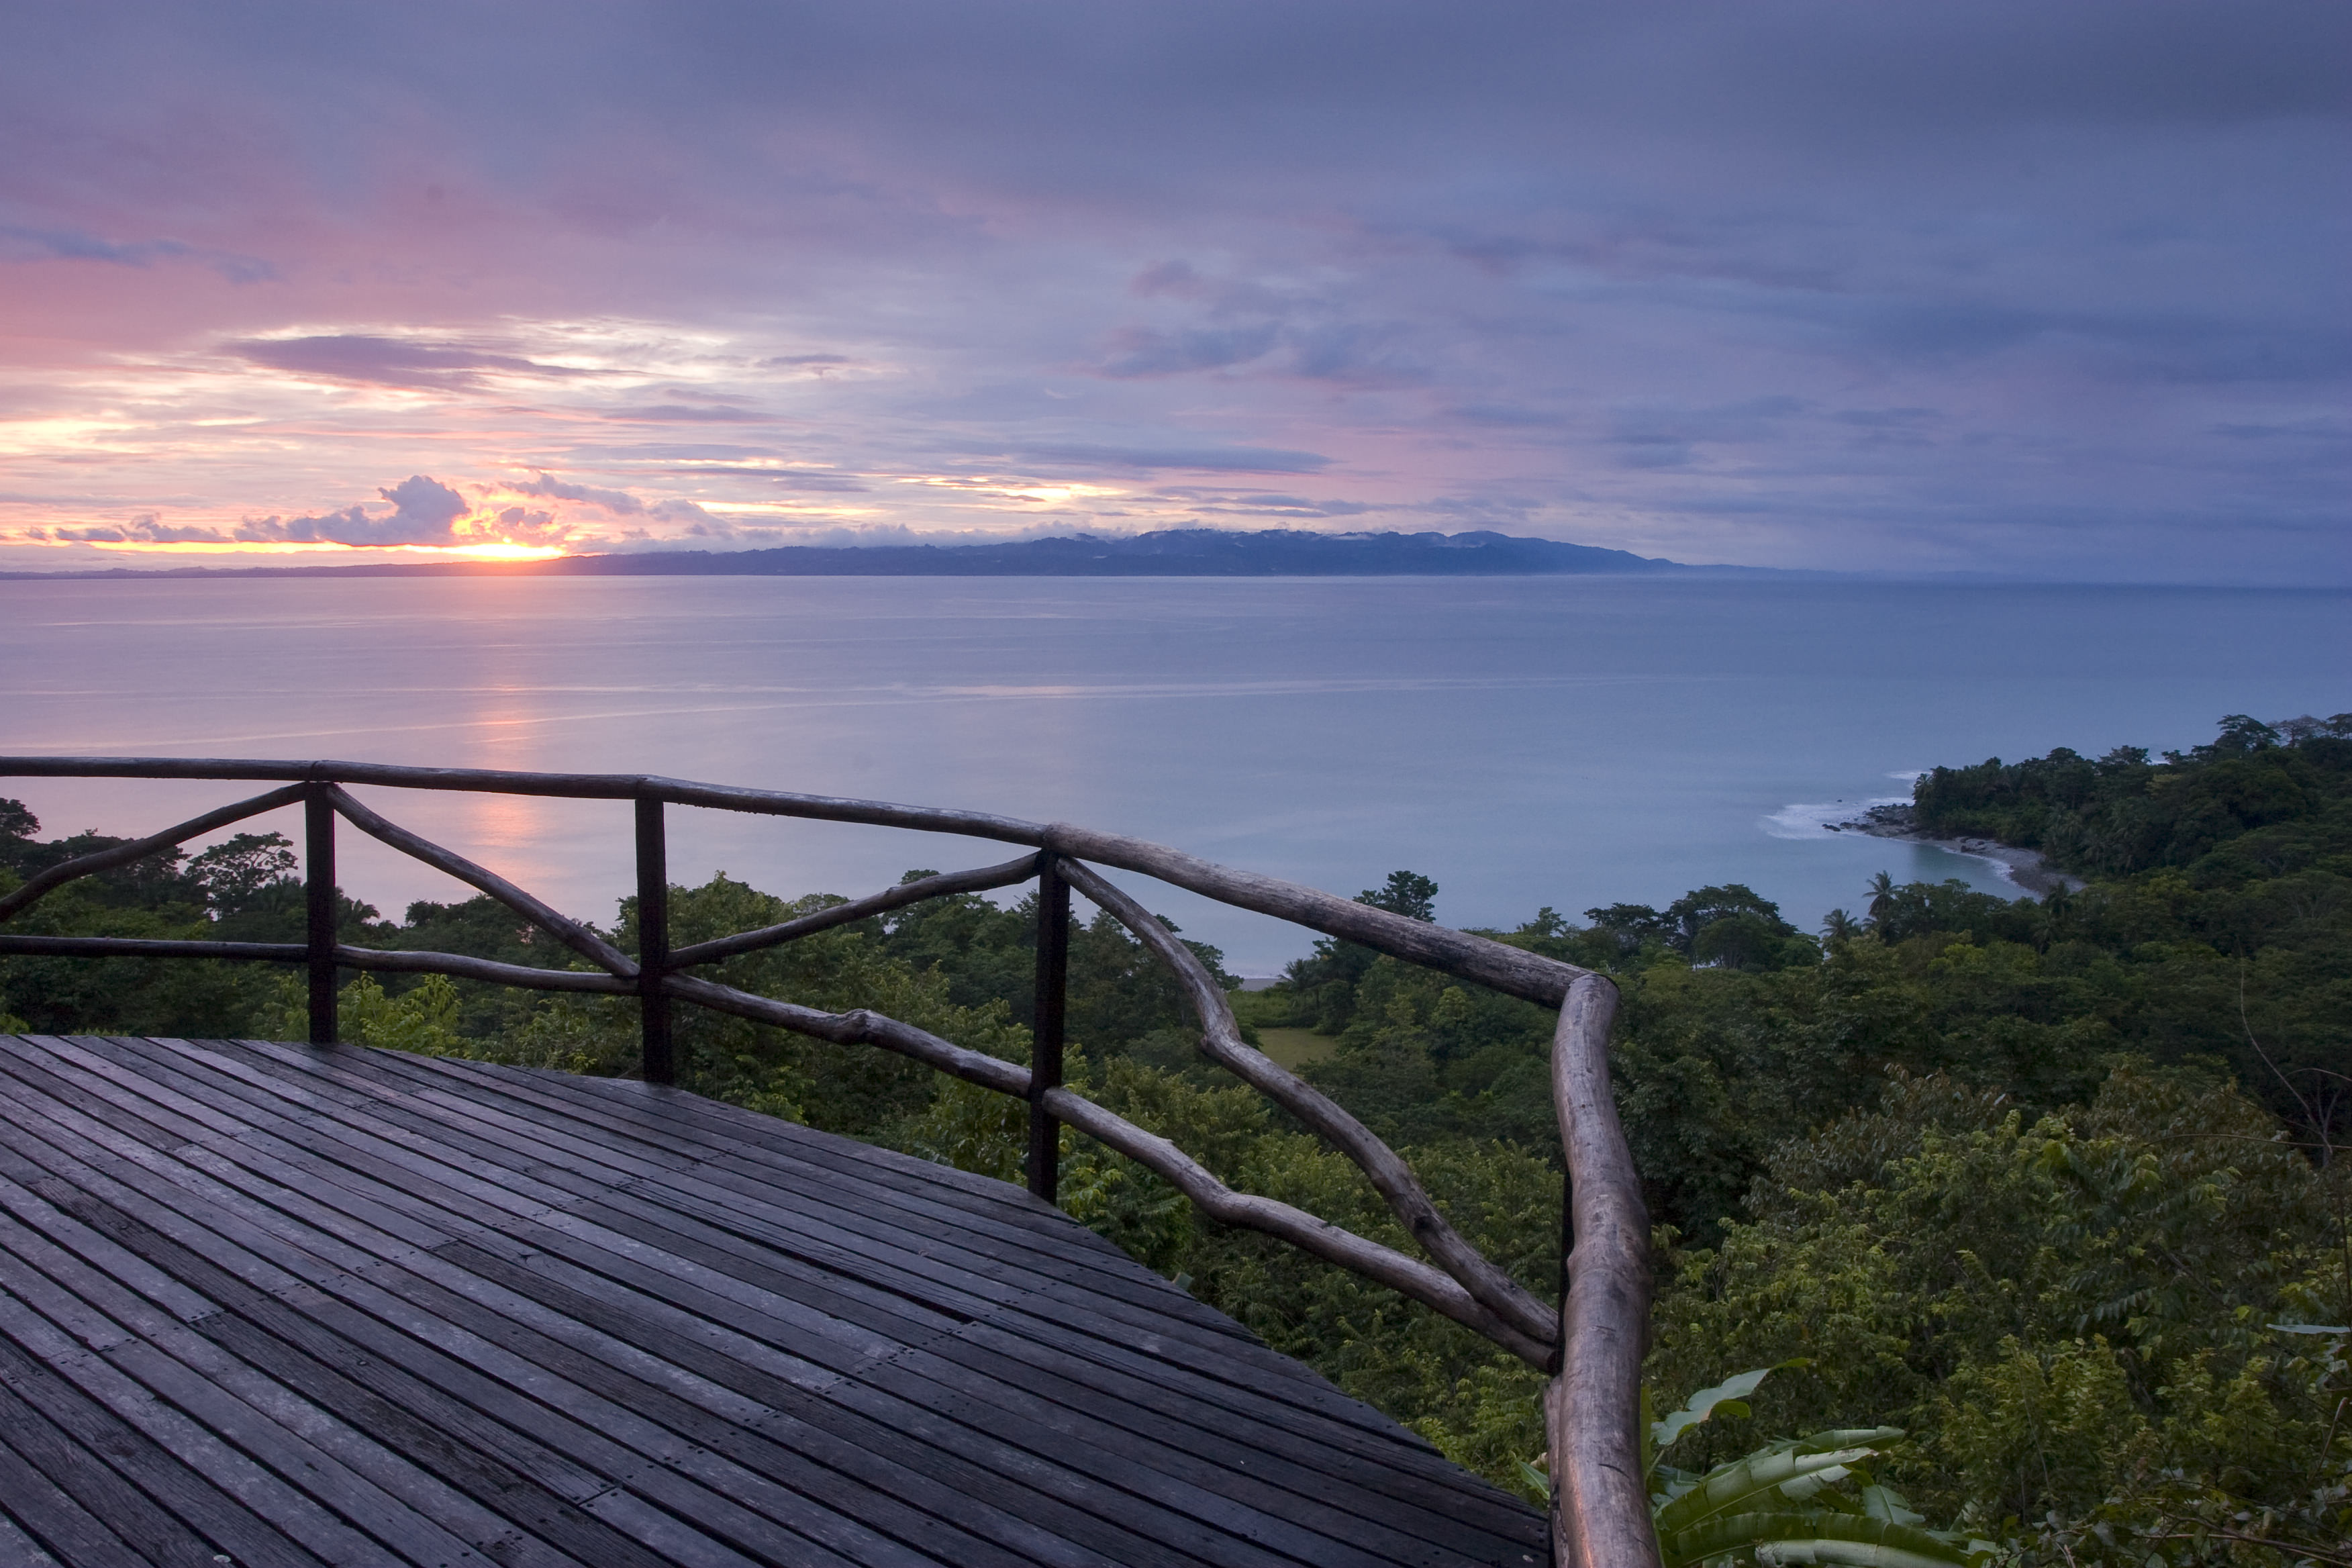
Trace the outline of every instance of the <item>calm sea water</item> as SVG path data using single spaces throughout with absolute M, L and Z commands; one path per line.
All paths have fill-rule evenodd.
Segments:
M 1825 833 L 1818 824 L 1872 800 L 1904 796 L 1915 770 L 2048 750 L 2198 744 L 2225 711 L 2271 718 L 2352 709 L 2352 594 L 2319 592 L 1580 580 L 638 579 L 0 583 L 0 752 L 336 758 L 505 768 L 625 772 L 969 807 L 1119 830 L 1349 894 L 1405 867 L 1434 878 L 1447 924 L 1517 924 L 1542 907 L 1664 901 L 1706 882 L 1746 881 L 1809 927 L 1833 906 L 1857 907 L 1874 871 L 2006 889 L 1991 866 L 1927 847 Z M 626 805 L 373 792 L 382 809 L 583 915 L 607 921 L 633 875 Z M 1003 858 L 993 845 L 883 831 L 674 810 L 673 878 L 697 881 L 717 869 L 779 892 L 868 892 L 916 866 L 950 869 Z M 236 785 L 0 779 L 55 831 L 149 831 L 243 793 Z M 1149 899 L 1247 973 L 1270 973 L 1308 944 L 1296 929 L 1152 887 Z M 346 835 L 344 883 L 387 910 L 464 889 L 356 835 Z

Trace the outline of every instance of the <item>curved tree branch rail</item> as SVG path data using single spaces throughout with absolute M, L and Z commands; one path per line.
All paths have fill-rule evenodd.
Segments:
M 1054 1126 L 1064 1122 L 1154 1172 L 1218 1222 L 1269 1234 L 1416 1300 L 1556 1375 L 1546 1399 L 1557 1563 L 1591 1568 L 1658 1562 L 1641 1470 L 1638 1384 L 1651 1302 L 1647 1214 L 1609 1088 L 1606 1051 L 1617 992 L 1602 975 L 1509 946 L 1124 836 L 970 812 L 706 784 L 656 776 L 539 773 L 328 762 L 0 756 L 0 775 L 281 781 L 286 786 L 208 812 L 152 836 L 58 864 L 0 898 L 4 923 L 65 882 L 132 862 L 248 817 L 299 803 L 305 806 L 308 942 L 296 944 L 0 934 L 0 955 L 207 958 L 307 965 L 313 1044 L 334 1042 L 337 969 L 436 973 L 540 990 L 638 996 L 643 1015 L 645 1078 L 673 1082 L 669 1005 L 677 1000 L 836 1043 L 875 1045 L 1031 1105 L 1031 1190 L 1054 1200 Z M 1227 904 L 1276 917 L 1560 1011 L 1551 1075 L 1569 1172 L 1567 1293 L 1557 1310 L 1538 1300 L 1451 1226 L 1407 1163 L 1343 1108 L 1244 1042 L 1223 993 L 1193 952 L 1095 866 L 1141 873 Z M 1201 1052 L 1281 1106 L 1360 1167 L 1424 1257 L 1411 1257 L 1273 1199 L 1234 1192 L 1175 1145 L 1069 1090 L 1059 1079 L 1067 888 L 1118 919 L 1174 976 L 1201 1027 Z M 1038 1017 L 1033 1068 L 983 1055 L 864 1008 L 835 1015 L 730 987 L 682 971 L 784 943 L 932 898 L 1011 886 L 1034 878 L 1042 889 Z M 1022 846 L 1033 852 L 992 867 L 923 879 L 777 925 L 673 950 L 668 945 L 664 807 L 667 804 L 954 834 Z M 640 953 L 634 958 L 499 876 L 393 823 L 347 793 L 345 784 L 632 801 L 636 806 Z M 335 941 L 333 847 L 335 817 L 478 889 L 580 954 L 594 970 L 531 968 L 448 953 L 355 948 Z

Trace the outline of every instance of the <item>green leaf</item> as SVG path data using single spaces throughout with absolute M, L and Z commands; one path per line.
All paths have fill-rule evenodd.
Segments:
M 1736 1375 L 1717 1385 L 1696 1392 L 1683 1407 L 1650 1426 L 1651 1440 L 1660 1450 L 1671 1445 L 1686 1430 L 1707 1420 L 1719 1408 L 1724 1415 L 1746 1417 L 1753 1413 L 1745 1399 L 1774 1372 L 1810 1364 L 1806 1358 L 1797 1358 Z
M 1654 1517 L 1661 1534 L 1690 1529 L 1703 1521 L 1748 1503 L 1785 1513 L 1788 1504 L 1801 1504 L 1824 1483 L 1844 1477 L 1848 1467 L 1878 1452 L 1868 1444 L 1902 1436 L 1901 1428 L 1839 1429 L 1796 1441 L 1778 1443 L 1717 1468 L 1689 1491 L 1662 1504 Z
M 1865 1516 L 1840 1515 L 1814 1516 L 1753 1512 L 1719 1516 L 1696 1527 L 1660 1534 L 1662 1557 L 1666 1568 L 1681 1568 L 1752 1550 L 1759 1564 L 1802 1563 L 1852 1564 L 1865 1568 L 1964 1568 L 1972 1561 L 1969 1552 L 1914 1526 Z

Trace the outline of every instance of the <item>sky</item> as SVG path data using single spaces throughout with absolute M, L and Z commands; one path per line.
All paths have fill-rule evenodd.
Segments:
M 1515 533 L 1746 566 L 2172 583 L 2352 584 L 2351 5 L 2274 3 L 1540 4 L 1368 0 L 857 0 L 854 3 L 0 3 L 0 570 L 355 563 L 457 549 L 479 554 L 909 542 L 1196 527 Z

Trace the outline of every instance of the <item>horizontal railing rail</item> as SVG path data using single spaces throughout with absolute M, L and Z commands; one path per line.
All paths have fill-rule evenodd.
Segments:
M 0 776 L 277 782 L 285 785 L 42 870 L 0 898 L 1 926 L 68 881 L 135 862 L 255 816 L 303 805 L 306 942 L 297 944 L 0 932 L 0 955 L 213 959 L 304 966 L 312 1044 L 336 1042 L 338 971 L 434 973 L 530 989 L 638 998 L 643 1079 L 656 1085 L 676 1081 L 671 1005 L 679 1001 L 836 1043 L 875 1045 L 1028 1103 L 1027 1185 L 1049 1204 L 1057 1198 L 1059 1126 L 1067 1125 L 1154 1172 L 1219 1223 L 1261 1231 L 1406 1295 L 1555 1375 L 1547 1400 L 1556 1558 L 1564 1564 L 1656 1563 L 1642 1477 L 1638 1386 L 1651 1300 L 1646 1212 L 1610 1090 L 1606 1051 L 1618 998 L 1605 976 L 1474 933 L 1458 931 L 1127 836 L 957 810 L 708 784 L 661 777 L 421 768 L 342 762 L 0 756 Z M 1566 1289 L 1557 1307 L 1541 1303 L 1453 1227 L 1407 1163 L 1336 1101 L 1246 1043 L 1216 977 L 1163 922 L 1100 873 L 1101 866 L 1139 874 L 1559 1010 L 1552 1076 L 1569 1177 L 1563 1209 Z M 1063 1082 L 1069 897 L 1073 890 L 1118 921 L 1172 974 L 1201 1028 L 1201 1052 L 1280 1106 L 1358 1165 L 1423 1256 L 1416 1258 L 1271 1198 L 1235 1192 L 1174 1144 L 1072 1091 Z M 831 1013 L 744 991 L 685 972 L 934 899 L 1034 881 L 1040 908 L 1031 1065 L 985 1056 L 870 1010 Z M 672 805 L 959 835 L 1018 845 L 1033 852 L 997 865 L 928 877 L 772 926 L 673 949 L 668 939 L 666 807 Z M 491 870 L 402 827 L 348 793 L 352 785 L 631 801 L 635 807 L 638 952 L 633 956 Z M 337 940 L 334 858 L 338 818 L 510 908 L 593 968 L 542 969 L 450 953 L 362 948 Z

